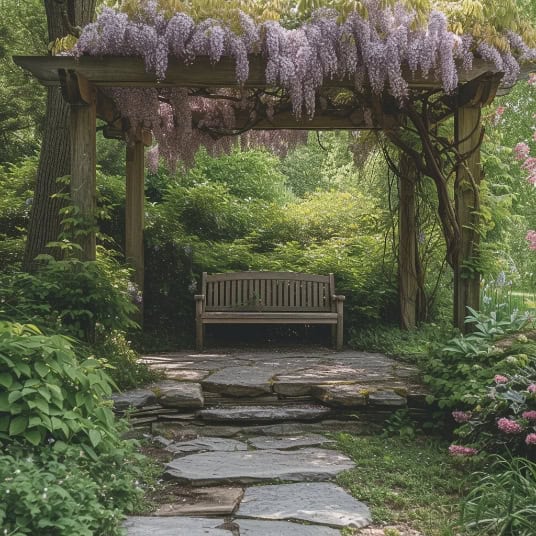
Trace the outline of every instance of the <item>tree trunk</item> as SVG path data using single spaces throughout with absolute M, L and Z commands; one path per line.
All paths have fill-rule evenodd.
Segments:
M 70 174 L 70 117 L 68 105 L 64 102 L 59 88 L 49 86 L 48 90 L 45 124 L 36 181 L 23 264 L 23 268 L 28 271 L 34 267 L 34 260 L 37 255 L 47 252 L 45 247 L 49 242 L 57 240 L 60 229 L 61 218 L 59 212 L 63 203 L 61 199 L 51 197 L 62 189 L 56 179 Z M 71 0 L 62 3 L 55 0 L 45 0 L 49 42 L 69 34 L 64 19 L 66 13 L 72 26 L 81 26 L 90 22 L 94 16 L 96 0 Z

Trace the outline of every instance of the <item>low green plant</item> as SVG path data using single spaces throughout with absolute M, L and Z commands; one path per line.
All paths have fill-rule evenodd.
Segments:
M 66 241 L 60 243 L 66 256 L 59 261 L 50 256 L 41 256 L 41 263 L 35 273 L 23 273 L 4 274 L 0 276 L 0 320 L 14 320 L 24 323 L 31 323 L 54 332 L 62 332 L 80 338 L 86 338 L 88 324 L 95 323 L 100 324 L 104 330 L 123 330 L 137 327 L 131 316 L 137 311 L 129 285 L 130 270 L 120 265 L 116 258 L 103 248 L 99 248 L 97 261 L 82 261 L 76 258 L 76 244 Z
M 461 520 L 465 530 L 472 534 L 491 536 L 533 536 L 536 525 L 536 463 L 520 457 L 508 458 L 496 456 L 489 471 L 481 472 L 474 475 L 478 480 L 476 486 L 472 489 L 463 502 Z
M 0 384 L 2 388 L 0 395 L 0 445 L 7 445 L 14 442 L 36 446 L 45 444 L 49 441 L 55 442 L 55 448 L 60 449 L 67 443 L 77 443 L 87 456 L 95 460 L 100 452 L 114 450 L 119 441 L 110 404 L 104 400 L 112 393 L 112 383 L 101 363 L 92 357 L 79 362 L 71 339 L 60 335 L 45 336 L 36 326 L 0 322 Z
M 465 407 L 466 411 L 453 411 L 453 417 L 461 425 L 454 431 L 464 444 L 469 446 L 468 453 L 474 452 L 507 452 L 536 459 L 536 354 L 536 345 L 526 345 L 527 353 L 508 356 L 505 360 L 505 368 L 509 367 L 508 375 L 497 375 L 484 396 L 478 398 L 466 397 L 471 404 Z
M 125 511 L 132 511 L 139 508 L 143 493 L 140 484 L 143 459 L 133 451 L 134 445 L 125 441 L 117 456 L 102 455 L 96 460 L 89 460 L 77 446 L 65 446 L 60 453 L 49 445 L 33 452 L 14 448 L 2 449 L 0 459 L 0 525 L 8 535 L 25 535 L 70 536 L 74 535 L 87 536 L 101 535 L 114 536 L 123 534 L 121 526 Z
M 98 333 L 97 343 L 88 350 L 93 353 L 100 359 L 104 360 L 107 365 L 107 371 L 114 383 L 115 387 L 121 390 L 132 389 L 162 379 L 162 375 L 151 369 L 144 363 L 139 362 L 139 355 L 131 346 L 124 333 L 117 331 L 113 331 L 110 333 Z
M 376 325 L 369 327 L 358 327 L 351 329 L 349 345 L 358 350 L 383 353 L 387 355 L 399 357 L 407 360 L 414 361 L 427 358 L 434 344 L 438 345 L 452 336 L 452 329 L 449 325 L 425 324 L 414 330 L 404 330 L 394 326 Z
M 505 349 L 495 344 L 499 338 L 507 336 L 527 326 L 530 317 L 514 312 L 509 318 L 501 319 L 498 313 L 484 314 L 471 310 L 465 322 L 472 325 L 473 331 L 467 335 L 462 334 L 452 339 L 446 344 L 436 347 L 431 356 L 420 360 L 420 365 L 424 373 L 424 380 L 429 386 L 432 392 L 428 397 L 429 402 L 436 402 L 440 408 L 451 408 L 471 403 L 486 396 L 488 387 L 494 376 L 508 372 L 511 367 L 506 358 Z
M 416 435 L 416 426 L 407 409 L 400 409 L 395 412 L 385 421 L 383 429 L 383 437 L 397 436 L 404 440 L 414 439 Z

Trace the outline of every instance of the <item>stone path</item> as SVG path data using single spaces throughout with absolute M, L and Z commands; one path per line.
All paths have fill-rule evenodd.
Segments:
M 426 412 L 425 392 L 417 380 L 417 370 L 376 353 L 317 351 L 283 352 L 225 352 L 210 354 L 175 353 L 144 357 L 151 367 L 165 372 L 166 379 L 145 389 L 114 395 L 114 407 L 119 414 L 129 408 L 133 424 L 149 432 L 154 443 L 169 453 L 170 459 L 163 468 L 164 478 L 181 491 L 159 507 L 151 516 L 129 518 L 125 525 L 128 536 L 302 536 L 336 536 L 345 527 L 360 529 L 372 523 L 369 508 L 333 482 L 338 474 L 355 466 L 354 462 L 333 448 L 334 442 L 325 436 L 326 432 L 378 427 L 395 410 L 406 407 L 415 417 Z

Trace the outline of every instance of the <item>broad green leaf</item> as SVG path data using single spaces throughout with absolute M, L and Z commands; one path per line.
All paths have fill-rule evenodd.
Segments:
M 18 416 L 11 420 L 9 427 L 9 435 L 14 436 L 19 435 L 27 429 L 28 419 L 26 416 Z
M 24 438 L 29 441 L 29 442 L 35 446 L 36 446 L 40 443 L 42 439 L 42 433 L 36 430 L 27 430 L 24 434 Z
M 41 378 L 42 378 L 46 377 L 49 372 L 49 368 L 44 364 L 38 361 L 34 364 L 34 368 Z
M 9 415 L 5 415 L 0 417 L 0 432 L 7 432 L 9 428 L 10 417 Z
M 10 388 L 13 382 L 13 378 L 11 374 L 9 373 L 0 373 L 0 385 L 1 385 L 8 389 Z
M 21 398 L 22 398 L 23 395 L 21 391 L 12 391 L 8 396 L 8 403 L 11 404 L 12 404 Z
M 93 429 L 89 431 L 89 438 L 93 447 L 95 448 L 98 446 L 102 439 L 102 437 L 99 431 Z

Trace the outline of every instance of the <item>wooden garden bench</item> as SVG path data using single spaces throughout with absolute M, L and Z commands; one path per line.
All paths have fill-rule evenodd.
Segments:
M 335 294 L 334 274 L 320 275 L 286 272 L 244 272 L 213 274 L 202 273 L 201 294 L 196 295 L 196 348 L 202 350 L 206 324 L 328 324 L 332 326 L 332 339 L 336 348 L 341 350 L 343 342 L 343 303 L 346 297 Z

